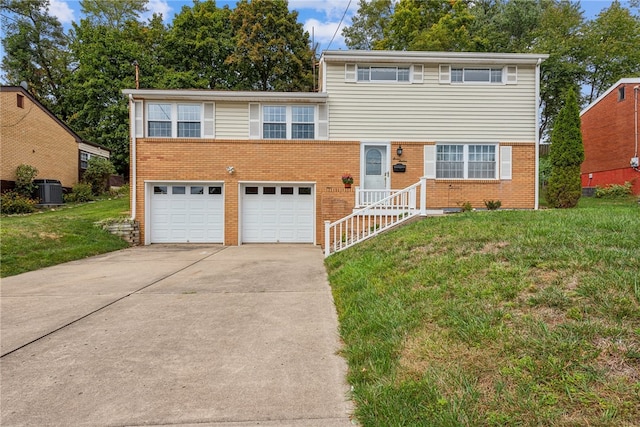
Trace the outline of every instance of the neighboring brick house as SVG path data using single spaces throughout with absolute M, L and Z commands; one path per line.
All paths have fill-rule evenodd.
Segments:
M 605 186 L 611 184 L 623 184 L 631 181 L 634 194 L 640 194 L 640 169 L 638 163 L 638 100 L 640 88 L 640 77 L 621 79 L 611 87 L 581 112 L 581 125 L 585 154 L 585 159 L 581 167 L 582 187 Z
M 38 169 L 37 179 L 58 179 L 64 187 L 68 189 L 78 182 L 89 158 L 93 156 L 109 158 L 110 150 L 83 140 L 51 112 L 33 97 L 30 93 L 20 86 L 0 86 L 0 132 L 1 182 L 2 190 L 14 188 L 16 168 L 21 164 L 31 165 Z
M 538 208 L 538 115 L 539 65 L 548 55 L 470 53 L 365 51 L 325 51 L 319 65 L 319 93 L 247 92 L 197 90 L 124 90 L 130 101 L 131 129 L 131 168 L 132 214 L 140 223 L 144 243 L 169 242 L 215 242 L 233 245 L 249 242 L 322 242 L 324 220 L 335 221 L 360 206 L 426 178 L 426 204 L 429 209 L 459 208 L 465 202 L 484 209 L 484 200 L 501 200 L 503 208 L 530 209 Z M 353 188 L 347 190 L 340 179 L 345 172 L 354 176 Z

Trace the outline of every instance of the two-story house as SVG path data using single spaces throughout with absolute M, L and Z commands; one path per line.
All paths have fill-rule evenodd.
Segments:
M 580 113 L 585 159 L 581 166 L 581 174 L 582 186 L 587 188 L 599 186 L 604 187 L 611 184 L 622 185 L 626 182 L 631 182 L 633 194 L 640 194 L 640 173 L 638 137 L 638 99 L 640 91 L 640 77 L 621 79 L 609 88 L 599 97 L 589 105 Z
M 538 116 L 539 66 L 547 55 L 472 53 L 367 51 L 330 51 L 323 53 L 319 66 L 319 92 L 307 93 L 140 89 L 123 91 L 130 99 L 132 216 L 139 221 L 145 244 L 160 242 L 214 242 L 232 245 L 250 242 L 322 242 L 324 222 L 342 218 L 357 209 L 420 181 L 426 186 L 426 209 L 459 208 L 464 202 L 483 209 L 485 200 L 501 200 L 503 208 L 530 209 L 538 208 Z M 353 188 L 345 188 L 341 178 L 347 174 L 354 178 Z

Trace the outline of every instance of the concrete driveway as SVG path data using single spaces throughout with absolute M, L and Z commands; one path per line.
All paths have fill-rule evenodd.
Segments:
M 351 405 L 345 380 L 346 364 L 336 353 L 339 348 L 336 315 L 319 247 L 300 245 L 249 245 L 234 247 L 203 245 L 165 245 L 133 248 L 2 279 L 1 288 L 1 425 L 119 426 L 123 425 L 300 426 L 349 426 Z

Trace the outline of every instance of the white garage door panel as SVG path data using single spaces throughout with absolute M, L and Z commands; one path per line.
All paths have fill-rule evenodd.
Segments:
M 277 184 L 255 185 L 243 186 L 242 193 L 242 241 L 246 243 L 314 243 L 314 196 L 313 187 L 309 185 Z
M 152 243 L 222 243 L 224 227 L 223 219 L 224 201 L 220 185 L 212 184 L 181 184 L 157 184 L 151 185 L 150 221 L 150 239 Z

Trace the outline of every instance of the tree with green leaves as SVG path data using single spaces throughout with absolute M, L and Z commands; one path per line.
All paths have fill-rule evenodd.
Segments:
M 224 63 L 234 50 L 233 37 L 230 17 L 232 12 L 228 6 L 217 8 L 214 0 L 208 0 L 201 2 L 196 0 L 192 7 L 184 6 L 179 14 L 175 16 L 172 27 L 168 31 L 165 41 L 163 61 L 169 70 L 162 83 L 162 87 L 178 88 L 229 89 L 237 86 L 237 80 L 235 74 L 230 72 L 230 65 Z
M 589 88 L 586 100 L 587 104 L 592 102 L 620 78 L 640 75 L 640 16 L 634 16 L 629 9 L 625 8 L 616 0 L 611 5 L 608 9 L 602 11 L 597 18 L 586 25 L 584 43 L 590 54 L 586 57 L 585 66 L 587 76 L 584 82 Z
M 69 77 L 72 60 L 68 47 L 68 38 L 57 18 L 49 14 L 49 0 L 0 0 L 0 9 L 3 13 L 2 24 L 4 29 L 2 43 L 5 50 L 2 66 L 5 81 L 9 84 L 18 85 L 23 81 L 28 84 L 28 91 L 40 102 L 64 120 L 72 114 L 65 102 L 65 84 Z
M 149 0 L 81 0 L 80 4 L 83 12 L 87 18 L 93 25 L 100 26 L 105 26 L 115 28 L 122 28 L 127 22 L 138 19 L 141 13 L 147 11 L 146 6 Z
M 139 17 L 131 10 L 129 20 L 117 24 L 113 22 L 106 23 L 92 15 L 91 9 L 82 9 L 86 17 L 73 25 L 73 39 L 71 48 L 78 65 L 70 81 L 69 88 L 69 96 L 76 108 L 75 114 L 69 119 L 68 124 L 83 138 L 111 148 L 111 160 L 120 174 L 128 175 L 129 153 L 128 104 L 121 91 L 126 88 L 135 88 L 135 61 L 140 65 L 140 87 L 158 87 L 158 81 L 166 74 L 159 58 L 162 52 L 161 48 L 166 32 L 161 17 L 155 16 L 146 24 L 138 21 Z M 114 2 L 104 2 L 100 13 L 105 14 L 104 8 L 110 3 L 114 3 L 114 8 L 120 8 Z M 144 9 L 139 7 L 137 14 L 142 13 Z
M 393 9 L 394 2 L 391 0 L 360 0 L 357 14 L 353 17 L 351 26 L 343 27 L 342 34 L 345 38 L 346 45 L 351 49 L 369 50 L 374 49 L 376 44 L 380 42 L 384 36 L 384 31 L 393 13 Z
M 551 136 L 551 147 L 549 157 L 551 165 L 551 172 L 548 182 L 546 199 L 549 206 L 557 208 L 570 208 L 576 206 L 581 196 L 581 188 L 580 167 L 584 159 L 584 151 L 580 123 L 579 109 L 575 91 L 572 89 L 567 92 L 565 104 L 557 116 Z
M 235 88 L 244 90 L 281 91 L 311 91 L 314 85 L 312 76 L 313 54 L 310 44 L 309 35 L 297 21 L 298 15 L 295 11 L 289 12 L 287 0 L 240 0 L 231 15 L 231 20 L 235 45 L 233 53 L 225 61 L 237 75 L 238 81 Z

